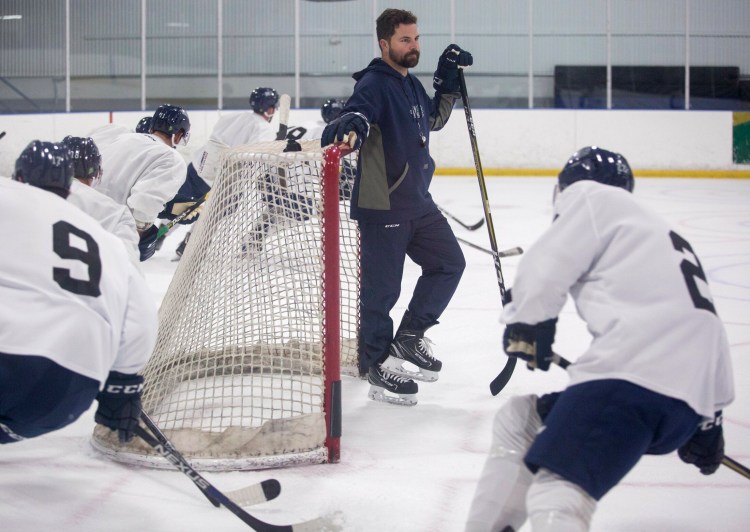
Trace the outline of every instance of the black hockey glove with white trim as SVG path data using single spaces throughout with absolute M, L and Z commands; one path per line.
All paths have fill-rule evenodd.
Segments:
M 134 429 L 138 425 L 142 409 L 141 401 L 144 379 L 141 375 L 133 374 L 127 374 L 111 371 L 103 388 L 97 395 L 99 405 L 95 415 L 95 422 L 118 432 L 119 441 L 125 443 L 130 441 L 134 435 Z
M 454 93 L 459 92 L 460 87 L 458 71 L 459 67 L 467 67 L 473 65 L 473 57 L 470 52 L 463 50 L 456 44 L 450 44 L 445 50 L 439 59 L 437 68 L 434 74 L 433 81 L 433 86 L 436 91 L 442 93 Z
M 345 143 L 349 145 L 352 150 L 358 150 L 366 138 L 369 132 L 369 123 L 365 117 L 361 114 L 356 112 L 348 112 L 331 122 L 325 127 L 321 136 L 321 146 L 324 147 L 334 143 Z
M 539 369 L 547 372 L 555 356 L 552 350 L 556 329 L 557 318 L 553 318 L 534 325 L 519 323 L 507 324 L 503 338 L 503 346 L 507 355 L 523 359 L 530 370 Z
M 716 412 L 715 419 L 706 421 L 700 424 L 695 432 L 688 442 L 678 449 L 678 454 L 682 461 L 686 463 L 695 465 L 703 475 L 709 475 L 715 473 L 721 464 L 724 457 L 724 443 L 722 421 L 722 411 Z

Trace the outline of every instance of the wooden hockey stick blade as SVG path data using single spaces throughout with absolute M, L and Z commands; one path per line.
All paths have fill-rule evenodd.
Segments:
M 281 489 L 279 481 L 275 479 L 268 479 L 258 483 L 238 489 L 227 492 L 225 495 L 241 506 L 249 506 L 258 504 L 272 500 L 279 496 Z
M 750 479 L 750 469 L 742 464 L 727 456 L 723 457 L 721 464 L 729 468 L 748 479 Z
M 251 515 L 221 492 L 202 476 L 180 455 L 173 452 L 173 446 L 161 443 L 143 427 L 139 425 L 134 428 L 135 434 L 165 458 L 181 472 L 187 476 L 201 489 L 247 524 L 258 532 L 292 532 L 297 531 L 301 532 L 327 530 L 328 524 L 326 520 L 319 518 L 291 525 L 276 525 L 265 522 Z

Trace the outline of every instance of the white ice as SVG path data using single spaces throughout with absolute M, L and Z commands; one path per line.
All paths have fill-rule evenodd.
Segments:
M 491 256 L 466 247 L 467 270 L 452 303 L 429 334 L 444 365 L 439 382 L 420 385 L 419 404 L 412 409 L 368 401 L 366 381 L 343 377 L 343 433 L 341 463 L 254 472 L 205 473 L 219 490 L 229 491 L 272 477 L 281 480 L 282 494 L 275 500 L 246 510 L 271 524 L 287 524 L 323 515 L 335 515 L 344 531 L 460 532 L 488 446 L 492 416 L 512 393 L 541 393 L 565 387 L 566 373 L 557 367 L 546 373 L 528 371 L 519 363 L 508 386 L 497 398 L 490 395 L 488 385 L 506 361 L 501 349 L 500 296 Z M 0 530 L 11 532 L 51 530 L 92 532 L 248 530 L 247 526 L 229 511 L 212 507 L 187 478 L 177 471 L 143 469 L 113 463 L 89 447 L 93 424 L 93 409 L 68 428 L 43 437 L 0 447 Z M 750 334 L 750 180 L 650 178 L 636 180 L 636 197 L 668 218 L 699 254 L 713 291 L 716 306 L 727 327 L 733 355 L 737 398 L 725 412 L 726 454 L 750 466 Z M 742 532 L 750 530 L 750 481 L 724 467 L 708 478 L 673 455 L 644 458 L 624 480 L 599 503 L 592 525 L 593 532 L 658 531 L 703 532 Z M 488 178 L 487 187 L 498 248 L 528 247 L 550 222 L 553 178 Z M 475 177 L 436 177 L 431 192 L 440 206 L 471 224 L 483 217 L 480 191 Z M 142 266 L 157 301 L 162 299 L 177 263 L 170 261 L 181 238 L 182 229 L 169 237 L 159 254 Z M 590 338 L 570 303 L 561 314 L 556 350 L 572 360 L 584 350 Z M 400 318 L 419 272 L 409 263 L 401 299 L 393 313 L 394 319 Z M 454 225 L 456 235 L 489 248 L 486 226 L 472 233 Z M 505 283 L 512 287 L 518 257 L 502 260 Z

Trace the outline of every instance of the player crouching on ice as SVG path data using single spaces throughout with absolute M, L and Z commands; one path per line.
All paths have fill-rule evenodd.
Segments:
M 0 259 L 0 364 L 0 443 L 10 443 L 52 432 L 71 424 L 97 400 L 96 422 L 118 432 L 120 441 L 130 441 L 140 416 L 143 377 L 137 374 L 149 358 L 156 340 L 157 312 L 153 297 L 143 277 L 132 262 L 122 241 L 107 231 L 94 219 L 67 201 L 74 172 L 66 145 L 37 141 L 30 142 L 16 162 L 13 180 L 0 179 L 0 239 L 5 247 Z
M 568 369 L 570 383 L 564 391 L 539 397 L 532 395 L 512 397 L 500 410 L 494 420 L 492 445 L 477 487 L 467 521 L 466 531 L 518 531 L 529 516 L 533 532 L 576 532 L 588 530 L 597 501 L 622 480 L 644 454 L 667 454 L 677 449 L 682 460 L 697 466 L 704 475 L 716 472 L 725 454 L 720 412 L 734 399 L 733 382 L 729 348 L 723 324 L 715 311 L 704 271 L 690 244 L 657 215 L 640 205 L 632 196 L 634 178 L 625 157 L 593 146 L 574 153 L 559 175 L 553 224 L 522 257 L 510 299 L 503 311 L 505 352 L 526 361 L 530 369 L 548 370 L 555 357 L 552 348 L 558 316 L 569 292 L 594 339 L 586 352 Z

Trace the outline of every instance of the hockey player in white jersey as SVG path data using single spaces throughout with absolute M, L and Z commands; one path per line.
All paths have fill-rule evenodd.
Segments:
M 539 397 L 531 395 L 513 397 L 500 409 L 494 421 L 492 445 L 476 490 L 466 525 L 466 531 L 517 531 L 529 517 L 533 532 L 578 532 L 588 530 L 597 502 L 629 472 L 644 454 L 666 454 L 676 450 L 683 461 L 696 465 L 704 475 L 714 473 L 725 453 L 720 413 L 734 398 L 730 352 L 723 324 L 716 313 L 705 274 L 690 244 L 660 217 L 639 204 L 632 196 L 633 176 L 627 161 L 620 154 L 589 146 L 575 153 L 560 173 L 553 223 L 521 259 L 510 299 L 503 311 L 505 352 L 526 361 L 529 368 L 546 371 L 554 360 L 553 344 L 558 316 L 569 292 L 594 339 L 587 350 L 567 369 L 571 380 L 564 391 Z
M 130 209 L 140 235 L 140 249 L 142 261 L 151 257 L 155 251 L 157 229 L 153 224 L 166 203 L 173 198 L 185 178 L 186 164 L 175 148 L 177 144 L 187 145 L 190 131 L 190 122 L 187 114 L 181 107 L 167 104 L 160 106 L 154 113 L 149 134 L 127 133 L 120 136 L 110 144 L 101 149 L 103 172 L 102 180 L 96 185 L 96 189 Z
M 279 104 L 279 95 L 273 88 L 260 87 L 253 90 L 249 98 L 251 110 L 225 115 L 216 123 L 208 140 L 201 148 L 193 152 L 184 182 L 175 196 L 166 204 L 164 210 L 159 214 L 160 218 L 173 219 L 192 206 L 209 191 L 213 183 L 221 155 L 225 150 L 239 146 L 275 140 L 276 135 L 270 123 Z M 176 250 L 178 258 L 182 255 L 192 233 L 188 232 Z M 199 213 L 185 219 L 179 223 L 190 224 L 196 221 Z
M 100 126 L 89 132 L 87 137 L 92 138 L 100 150 L 109 145 L 121 135 L 133 132 L 133 129 L 121 124 L 109 123 L 102 126 Z M 137 133 L 149 133 L 152 119 L 151 115 L 141 118 L 137 124 L 134 131 Z
M 323 103 L 320 110 L 322 119 L 310 124 L 306 124 L 290 127 L 287 132 L 287 138 L 296 141 L 303 139 L 305 140 L 321 138 L 322 133 L 326 125 L 339 117 L 346 103 L 346 100 L 330 98 Z
M 139 237 L 134 219 L 129 209 L 94 189 L 94 185 L 101 177 L 101 156 L 93 139 L 81 137 L 66 136 L 62 143 L 66 147 L 73 166 L 74 176 L 68 200 L 95 219 L 108 231 L 122 240 L 130 258 L 137 265 L 140 259 L 139 245 Z
M 143 278 L 128 258 L 123 243 L 105 230 L 92 218 L 65 200 L 72 180 L 72 169 L 66 148 L 52 143 L 32 141 L 15 163 L 14 181 L 0 178 L 0 235 L 4 248 L 0 258 L 0 361 L 0 443 L 11 443 L 57 430 L 73 422 L 98 399 L 95 421 L 117 432 L 122 442 L 131 439 L 141 411 L 140 398 L 144 379 L 137 374 L 149 358 L 155 343 L 157 326 L 156 304 Z M 35 181 L 37 187 L 21 183 Z

